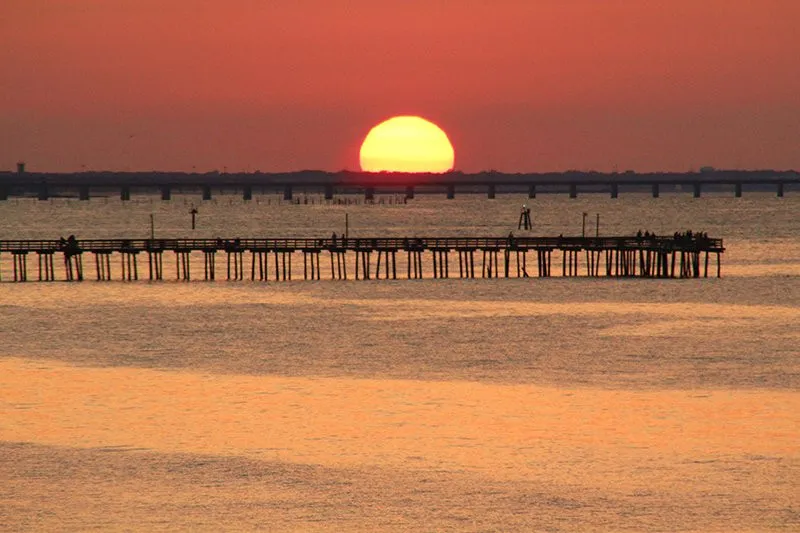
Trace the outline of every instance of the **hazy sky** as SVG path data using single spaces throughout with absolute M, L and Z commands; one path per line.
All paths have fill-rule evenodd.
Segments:
M 68 171 L 86 169 L 139 170 L 237 170 L 357 169 L 359 144 L 372 125 L 396 114 L 420 114 L 446 129 L 455 147 L 458 170 L 541 171 L 575 169 L 687 170 L 707 165 L 728 168 L 800 168 L 800 0 L 1 0 L 0 11 L 0 169 L 10 169 L 24 159 L 31 170 Z

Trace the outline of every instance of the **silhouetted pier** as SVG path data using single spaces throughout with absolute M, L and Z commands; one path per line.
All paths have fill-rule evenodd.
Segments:
M 5 269 L 6 256 L 12 259 L 10 279 L 0 281 L 81 281 L 92 277 L 102 281 L 117 279 L 129 281 L 144 279 L 155 281 L 173 278 L 164 268 L 166 262 L 177 280 L 187 281 L 200 276 L 199 264 L 192 270 L 191 261 L 203 261 L 202 280 L 218 280 L 217 268 L 222 256 L 226 280 L 287 281 L 301 276 L 306 280 L 343 280 L 448 278 L 551 277 L 553 263 L 561 265 L 561 276 L 672 278 L 708 277 L 711 258 L 716 260 L 716 277 L 721 276 L 721 255 L 724 251 L 722 239 L 710 238 L 703 234 L 676 234 L 672 236 L 590 237 L 490 237 L 336 238 L 152 239 L 48 240 L 0 240 L 0 274 Z M 27 261 L 35 255 L 35 263 Z

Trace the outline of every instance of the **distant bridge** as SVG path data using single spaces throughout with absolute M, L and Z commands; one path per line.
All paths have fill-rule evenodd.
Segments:
M 93 196 L 117 196 L 123 201 L 130 200 L 132 194 L 159 194 L 163 200 L 170 200 L 173 193 L 200 194 L 205 201 L 221 191 L 239 193 L 244 200 L 252 200 L 254 193 L 282 195 L 284 200 L 292 200 L 296 194 L 318 194 L 331 201 L 338 194 L 362 194 L 367 202 L 373 200 L 376 194 L 401 194 L 410 199 L 416 194 L 445 194 L 447 198 L 454 198 L 456 193 L 486 194 L 489 199 L 503 193 L 527 194 L 529 198 L 535 198 L 538 193 L 568 193 L 573 199 L 580 193 L 605 193 L 615 198 L 624 190 L 647 191 L 655 198 L 668 188 L 692 191 L 693 197 L 700 197 L 704 188 L 730 188 L 733 196 L 740 197 L 745 190 L 771 190 L 781 198 L 787 189 L 800 190 L 800 173 L 793 171 L 708 171 L 696 173 L 614 173 L 580 172 L 522 174 L 490 172 L 470 174 L 455 172 L 440 174 L 375 173 L 306 171 L 286 173 L 221 173 L 119 172 L 39 173 L 25 172 L 22 166 L 17 172 L 0 172 L 0 201 L 15 197 L 33 197 L 44 201 L 54 197 L 70 197 L 88 200 Z

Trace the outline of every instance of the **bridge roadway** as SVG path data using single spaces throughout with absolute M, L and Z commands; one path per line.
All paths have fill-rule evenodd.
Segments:
M 548 277 L 552 275 L 552 255 L 555 250 L 561 254 L 562 277 L 580 276 L 580 257 L 584 257 L 586 276 L 683 278 L 709 276 L 709 256 L 716 255 L 717 277 L 721 275 L 721 255 L 725 250 L 722 240 L 701 235 L 676 234 L 668 237 L 641 236 L 591 237 L 467 237 L 285 238 L 183 239 L 114 239 L 0 240 L 0 274 L 3 270 L 2 254 L 11 255 L 13 262 L 13 281 L 28 281 L 27 254 L 38 254 L 38 281 L 56 281 L 54 255 L 61 254 L 64 262 L 63 276 L 66 281 L 84 280 L 83 254 L 93 254 L 97 280 L 112 280 L 110 256 L 117 255 L 121 257 L 121 280 L 139 280 L 137 255 L 147 253 L 149 280 L 164 280 L 163 252 L 174 252 L 176 279 L 189 281 L 193 275 L 189 260 L 192 254 L 202 254 L 204 280 L 216 280 L 216 253 L 224 253 L 227 260 L 227 280 L 244 279 L 244 253 L 251 254 L 250 279 L 267 281 L 270 277 L 269 258 L 274 258 L 273 276 L 276 281 L 292 280 L 292 258 L 295 253 L 303 253 L 303 279 L 321 279 L 320 255 L 327 253 L 330 258 L 330 279 L 348 279 L 348 266 L 355 271 L 354 279 L 380 279 L 382 265 L 385 279 L 397 279 L 397 253 L 405 252 L 406 279 L 449 278 L 451 255 L 458 254 L 459 278 L 476 278 L 475 263 L 480 263 L 480 277 Z M 528 252 L 535 253 L 537 264 L 535 272 L 528 273 Z M 429 267 L 432 275 L 423 275 Z
M 800 173 L 792 171 L 719 171 L 694 173 L 615 173 L 579 172 L 524 174 L 507 174 L 499 172 L 427 174 L 338 172 L 307 171 L 286 173 L 217 173 L 118 172 L 30 173 L 21 168 L 17 173 L 0 172 L 0 201 L 13 197 L 34 197 L 44 200 L 58 196 L 75 197 L 88 201 L 91 196 L 117 194 L 122 201 L 130 200 L 133 191 L 151 194 L 156 191 L 163 200 L 170 200 L 174 192 L 201 194 L 204 200 L 210 200 L 214 191 L 238 191 L 244 200 L 252 200 L 254 192 L 283 194 L 284 200 L 292 200 L 295 194 L 324 194 L 325 199 L 330 200 L 337 194 L 362 194 L 368 202 L 378 193 L 400 193 L 411 199 L 417 193 L 443 193 L 453 199 L 457 193 L 484 193 L 491 199 L 498 193 L 526 193 L 531 198 L 542 192 L 568 192 L 573 199 L 580 192 L 605 192 L 615 199 L 623 188 L 649 190 L 653 197 L 659 197 L 664 187 L 684 187 L 696 197 L 700 196 L 704 187 L 732 187 L 734 196 L 740 197 L 745 189 L 769 188 L 782 197 L 787 187 L 800 187 Z

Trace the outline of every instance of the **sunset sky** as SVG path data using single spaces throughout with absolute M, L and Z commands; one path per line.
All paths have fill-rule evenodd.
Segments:
M 33 171 L 117 170 L 262 171 L 357 169 L 359 144 L 372 126 L 393 115 L 421 115 L 443 127 L 455 145 L 457 169 L 470 172 L 492 169 L 510 172 L 567 170 L 689 170 L 708 165 L 724 168 L 800 169 L 800 0 L 182 0 L 3 0 L 0 10 L 0 170 L 11 170 L 20 159 Z

